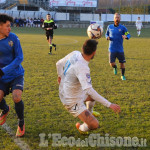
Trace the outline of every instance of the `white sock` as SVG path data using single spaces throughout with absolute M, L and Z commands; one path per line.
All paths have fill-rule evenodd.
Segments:
M 139 36 L 141 32 L 142 31 L 139 31 Z
M 86 101 L 86 105 L 87 109 L 91 112 L 93 112 L 93 108 L 95 104 L 95 101 Z
M 80 125 L 79 129 L 84 132 L 89 131 L 88 125 L 86 123 L 82 123 L 84 124 Z

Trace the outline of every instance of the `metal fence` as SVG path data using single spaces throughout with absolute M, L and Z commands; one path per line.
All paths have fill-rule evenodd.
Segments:
M 129 6 L 133 6 L 131 7 L 137 6 L 150 5 L 150 0 L 98 0 L 98 8 L 109 8 L 107 7 L 111 8 L 122 7 Z
M 114 13 L 116 11 L 120 13 L 126 14 L 124 13 L 131 14 L 150 14 L 150 0 L 98 0 L 98 8 L 96 9 L 106 10 L 106 13 Z

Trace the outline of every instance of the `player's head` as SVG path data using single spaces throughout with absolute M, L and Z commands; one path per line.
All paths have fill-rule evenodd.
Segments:
M 49 20 L 51 19 L 51 15 L 49 14 L 47 14 L 46 19 Z
M 88 39 L 90 40 L 86 40 L 83 45 L 82 49 L 84 54 L 89 56 L 93 54 L 93 57 L 90 59 L 93 59 L 96 52 L 98 42 L 96 40 Z
M 13 22 L 13 18 L 12 17 L 5 14 L 0 14 L 0 34 L 3 38 L 4 37 L 8 36 L 11 30 L 11 22 Z
M 138 17 L 138 20 L 140 20 L 140 17 Z
M 114 16 L 114 23 L 117 27 L 119 25 L 120 21 L 120 14 L 119 13 L 115 13 Z

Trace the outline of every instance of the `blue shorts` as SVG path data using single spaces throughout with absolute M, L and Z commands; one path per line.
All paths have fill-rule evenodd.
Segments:
M 109 56 L 109 61 L 110 63 L 114 63 L 116 59 L 116 57 L 119 61 L 119 63 L 125 63 L 126 62 L 124 52 L 118 53 L 120 52 L 113 52 L 111 53 L 110 51 Z
M 1 89 L 4 93 L 4 96 L 8 95 L 9 93 L 16 89 L 19 89 L 23 91 L 24 83 L 24 76 L 21 76 L 17 77 L 13 80 L 7 83 L 5 83 L 1 81 L 0 82 L 0 91 Z

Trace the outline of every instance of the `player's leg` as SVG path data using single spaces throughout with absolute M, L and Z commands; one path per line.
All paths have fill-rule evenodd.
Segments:
M 137 27 L 137 35 L 139 35 L 139 31 Z
M 48 31 L 46 31 L 46 35 L 49 47 L 49 51 L 50 50 L 48 54 L 52 54 L 52 39 L 50 37 L 50 32 Z
M 56 52 L 56 44 L 53 43 L 52 45 L 55 49 Z
M 125 61 L 126 63 L 124 52 L 122 53 L 118 53 L 118 56 L 117 57 L 119 60 L 121 72 L 121 75 L 122 73 L 121 78 L 122 80 L 126 80 L 125 75 Z
M 78 117 L 80 120 L 84 122 L 81 126 L 80 123 L 76 123 L 76 127 L 79 131 L 80 133 L 84 134 L 88 134 L 88 132 L 87 131 L 91 129 L 91 130 L 94 129 L 98 128 L 99 124 L 97 120 L 92 114 L 89 110 L 88 111 L 84 103 L 85 102 L 78 102 L 78 103 L 71 105 L 73 104 L 69 105 L 65 105 L 65 107 L 74 117 Z
M 13 100 L 15 104 L 15 110 L 19 120 L 18 128 L 16 134 L 16 136 L 23 136 L 25 132 L 24 116 L 24 104 L 21 98 L 23 90 L 24 82 L 24 77 L 22 76 L 17 77 L 14 81 L 13 79 L 13 82 L 11 84 L 12 88 L 12 92 Z
M 81 125 L 78 123 L 77 122 L 76 126 L 80 133 L 87 133 L 87 131 L 92 130 L 94 130 L 98 128 L 99 127 L 99 123 L 97 119 L 93 116 L 89 110 L 84 110 L 80 115 L 79 113 L 78 117 L 81 121 L 85 122 Z
M 139 26 L 139 37 L 141 33 L 141 26 Z
M 49 44 L 50 50 L 49 54 L 52 54 L 52 39 L 50 35 L 49 38 Z
M 49 54 L 52 54 L 52 49 L 53 43 L 52 45 L 53 36 L 53 32 L 51 30 L 49 33 L 49 40 L 50 52 Z
M 140 36 L 140 31 L 141 29 L 139 25 L 137 28 L 137 35 Z
M 99 112 L 93 111 L 93 108 L 95 104 L 95 100 L 93 100 L 89 95 L 85 101 L 87 109 L 96 117 L 97 117 L 101 114 L 97 113 Z
M 56 52 L 56 44 L 53 43 L 52 45 L 55 49 Z M 53 39 L 53 34 L 51 34 L 51 38 Z
M 0 114 L 0 125 L 3 125 L 6 121 L 7 116 L 10 109 L 10 108 L 6 103 L 6 102 L 4 98 L 4 91 L 0 90 L 0 108 L 2 111 Z
M 116 53 L 114 53 L 110 52 L 109 55 L 109 62 L 111 67 L 113 67 L 113 71 L 116 76 L 117 73 L 117 66 L 115 62 L 116 58 Z

